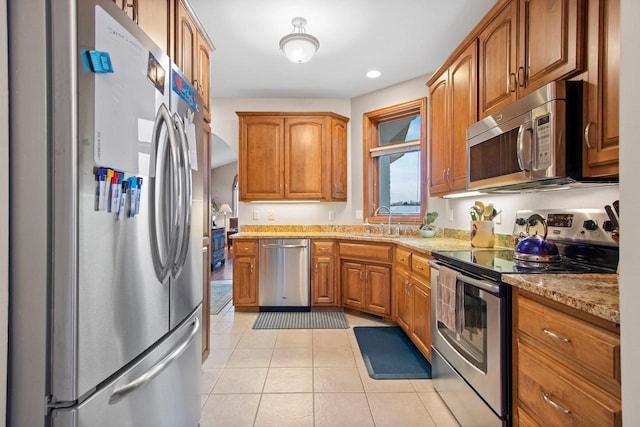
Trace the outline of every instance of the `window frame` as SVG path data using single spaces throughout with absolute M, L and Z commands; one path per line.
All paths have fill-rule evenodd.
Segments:
M 408 224 L 420 224 L 424 213 L 427 208 L 427 189 L 426 185 L 427 163 L 427 134 L 426 129 L 427 97 L 418 99 L 372 111 L 363 114 L 363 210 L 365 220 L 371 223 L 385 223 L 389 221 L 389 216 L 384 212 L 374 216 L 375 211 L 379 205 L 379 168 L 378 157 L 371 156 L 371 149 L 379 148 L 379 137 L 378 126 L 382 123 L 409 117 L 418 114 L 420 115 L 420 167 L 421 171 L 420 182 L 421 187 L 420 214 L 413 214 L 391 215 L 391 221 L 395 223 Z

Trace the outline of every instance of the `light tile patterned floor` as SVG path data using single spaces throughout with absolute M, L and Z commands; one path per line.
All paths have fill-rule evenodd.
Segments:
M 459 426 L 432 387 L 430 380 L 373 380 L 367 374 L 352 327 L 383 324 L 372 317 L 347 315 L 351 328 L 346 330 L 252 330 L 257 313 L 236 313 L 230 304 L 217 315 L 211 316 L 211 355 L 202 367 L 201 394 L 202 411 L 200 427 L 263 426 L 291 427 L 426 426 Z

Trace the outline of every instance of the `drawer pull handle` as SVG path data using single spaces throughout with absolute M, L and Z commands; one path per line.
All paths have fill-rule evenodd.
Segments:
M 569 414 L 572 412 L 553 401 L 550 397 L 549 393 L 545 392 L 541 392 L 542 396 L 545 402 L 551 406 L 555 409 L 565 414 Z
M 571 340 L 567 338 L 560 336 L 556 334 L 550 330 L 545 328 L 541 329 L 544 333 L 552 338 L 565 343 L 571 342 Z
M 419 270 L 423 270 L 423 267 L 419 265 L 416 265 L 416 268 Z
M 404 262 L 405 260 L 405 258 L 398 258 L 398 260 Z

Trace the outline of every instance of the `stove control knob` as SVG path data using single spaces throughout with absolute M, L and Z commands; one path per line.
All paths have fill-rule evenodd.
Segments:
M 603 222 L 603 226 L 602 226 L 604 231 L 611 232 L 614 230 L 613 223 L 610 221 L 608 220 Z
M 516 218 L 515 223 L 520 226 L 525 226 L 527 221 L 523 218 Z
M 586 230 L 590 231 L 594 231 L 598 229 L 598 225 L 596 221 L 592 220 L 587 220 L 583 222 L 583 226 Z

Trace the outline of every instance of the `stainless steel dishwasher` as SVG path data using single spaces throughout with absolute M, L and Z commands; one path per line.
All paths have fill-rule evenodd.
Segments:
M 259 284 L 259 306 L 262 311 L 280 311 L 289 310 L 304 311 L 310 309 L 310 262 L 309 239 L 260 239 L 259 268 L 258 280 Z

